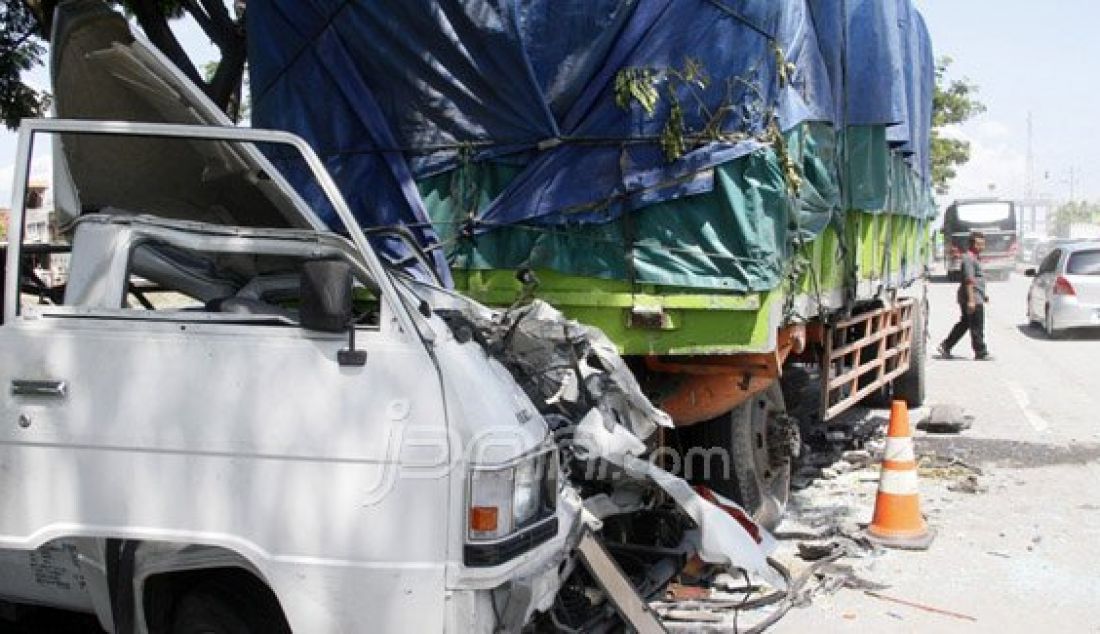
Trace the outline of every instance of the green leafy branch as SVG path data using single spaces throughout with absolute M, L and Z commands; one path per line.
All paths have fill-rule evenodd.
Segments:
M 710 84 L 710 79 L 700 63 L 692 58 L 686 58 L 682 68 L 667 68 L 663 69 L 631 67 L 622 69 L 617 73 L 614 84 L 616 104 L 626 111 L 636 102 L 650 118 L 654 116 L 663 91 L 669 103 L 669 112 L 659 138 L 662 151 L 669 162 L 675 161 L 686 153 L 690 142 L 703 142 L 716 140 L 715 131 L 720 131 L 720 121 L 708 109 L 702 93 Z M 683 105 L 680 101 L 681 88 L 695 101 L 701 112 L 706 113 L 708 124 L 702 133 L 692 133 L 686 127 Z
M 743 77 L 731 77 L 725 80 L 725 95 L 713 110 L 704 98 L 704 91 L 712 85 L 712 80 L 697 59 L 686 58 L 682 68 L 624 68 L 616 75 L 614 87 L 617 106 L 627 111 L 636 102 L 649 117 L 653 117 L 662 98 L 668 101 L 668 113 L 658 139 L 666 161 L 672 162 L 684 156 L 691 148 L 715 142 L 735 143 L 750 138 L 747 133 L 725 131 L 722 126 L 733 115 L 740 111 L 743 117 L 765 121 L 764 131 L 758 135 L 757 140 L 772 147 L 775 152 L 791 195 L 797 197 L 802 185 L 801 169 L 790 152 L 779 125 L 776 110 L 768 105 L 759 82 Z M 773 45 L 779 84 L 785 86 L 792 82 L 797 68 L 786 59 L 781 47 Z M 685 118 L 685 107 L 680 95 L 693 102 L 704 122 L 700 130 L 689 130 Z M 739 88 L 747 91 L 751 98 L 746 101 L 734 101 Z
M 638 104 L 648 117 L 653 117 L 661 100 L 667 99 L 668 113 L 658 139 L 665 158 L 669 163 L 678 160 L 692 148 L 714 142 L 737 142 L 750 138 L 746 133 L 725 131 L 722 124 L 739 109 L 757 115 L 765 113 L 764 99 L 760 86 L 739 76 L 725 80 L 725 96 L 716 108 L 710 107 L 704 97 L 704 92 L 712 85 L 712 81 L 699 61 L 692 58 L 685 58 L 682 68 L 623 68 L 616 76 L 614 85 L 616 104 L 626 111 L 634 104 Z M 699 130 L 688 129 L 685 114 L 685 105 L 683 98 L 693 103 L 704 122 Z M 735 89 L 742 86 L 747 87 L 755 97 L 748 104 L 737 104 L 734 99 Z

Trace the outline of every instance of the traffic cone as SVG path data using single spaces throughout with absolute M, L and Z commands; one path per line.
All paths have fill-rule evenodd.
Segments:
M 918 473 L 909 424 L 906 401 L 896 400 L 892 404 L 888 432 L 873 518 L 866 535 L 874 542 L 886 547 L 913 550 L 925 550 L 930 546 L 935 533 L 928 527 L 921 514 L 918 490 Z

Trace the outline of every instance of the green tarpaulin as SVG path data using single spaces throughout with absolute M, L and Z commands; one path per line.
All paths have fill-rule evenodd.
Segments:
M 785 135 L 784 149 L 796 174 L 786 173 L 780 149 L 774 146 L 713 168 L 714 186 L 710 192 L 651 205 L 604 224 L 540 226 L 536 225 L 509 225 L 472 238 L 461 233 L 465 222 L 487 206 L 521 170 L 505 163 L 469 163 L 417 183 L 453 269 L 551 269 L 564 274 L 697 289 L 721 289 L 737 292 L 760 292 L 779 286 L 797 243 L 814 241 L 832 223 L 840 230 L 846 208 L 875 214 L 890 213 L 922 219 L 935 215 L 930 193 L 901 155 L 890 150 L 884 127 L 848 128 L 847 167 L 838 156 L 838 140 L 833 128 L 823 124 L 805 124 Z M 841 193 L 837 173 L 846 168 L 845 182 L 854 183 L 849 192 Z

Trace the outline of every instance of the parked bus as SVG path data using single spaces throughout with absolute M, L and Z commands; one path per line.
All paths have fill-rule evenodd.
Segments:
M 959 275 L 963 253 L 967 250 L 969 237 L 972 231 L 982 231 L 986 238 L 986 247 L 981 257 L 988 280 L 1006 280 L 1014 267 L 1018 247 L 1016 210 L 1013 202 L 995 199 L 971 199 L 954 201 L 945 212 L 943 228 L 946 245 L 944 257 L 945 266 L 949 279 L 956 280 Z

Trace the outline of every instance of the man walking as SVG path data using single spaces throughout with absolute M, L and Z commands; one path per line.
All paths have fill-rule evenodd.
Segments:
M 951 350 L 965 334 L 969 331 L 976 360 L 992 360 L 984 340 L 984 306 L 989 300 L 986 290 L 986 284 L 980 260 L 980 254 L 984 250 L 985 240 L 984 233 L 973 231 L 969 238 L 969 250 L 963 255 L 961 267 L 961 280 L 957 295 L 961 313 L 960 320 L 953 328 L 946 339 L 939 345 L 938 350 L 943 358 L 952 358 Z

